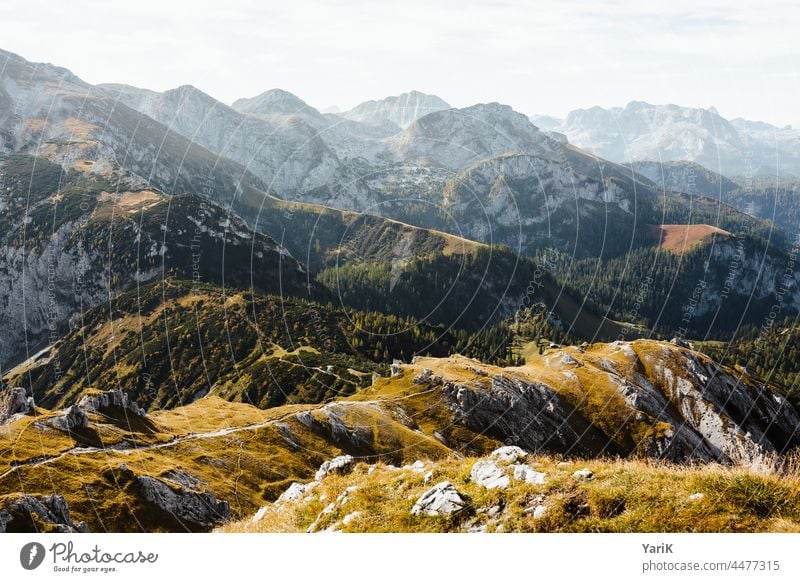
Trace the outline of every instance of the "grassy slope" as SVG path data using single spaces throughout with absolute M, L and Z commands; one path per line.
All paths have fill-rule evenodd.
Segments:
M 267 502 L 272 501 L 294 481 L 309 481 L 320 463 L 345 452 L 368 462 L 407 464 L 419 459 L 445 460 L 433 473 L 461 484 L 468 467 L 461 458 L 487 455 L 509 435 L 478 432 L 454 421 L 453 411 L 443 395 L 443 388 L 413 383 L 413 377 L 427 367 L 451 382 L 479 386 L 497 373 L 527 381 L 542 381 L 554 387 L 593 428 L 614 449 L 638 459 L 639 444 L 664 427 L 632 412 L 598 367 L 600 358 L 608 360 L 624 374 L 651 374 L 649 370 L 627 369 L 631 362 L 611 345 L 598 345 L 583 353 L 570 347 L 569 352 L 583 361 L 578 384 L 564 384 L 557 351 L 537 365 L 501 369 L 456 356 L 444 359 L 421 358 L 398 377 L 379 379 L 374 386 L 328 404 L 282 406 L 265 410 L 208 396 L 182 408 L 152 413 L 146 421 L 120 414 L 92 414 L 90 427 L 68 435 L 41 422 L 54 414 L 39 408 L 38 417 L 25 416 L 4 427 L 0 434 L 0 495 L 61 493 L 66 496 L 76 520 L 86 520 L 92 530 L 128 531 L 153 530 L 182 531 L 182 524 L 156 511 L 140 499 L 119 466 L 124 463 L 137 474 L 165 478 L 178 469 L 197 477 L 209 491 L 231 503 L 234 519 L 245 519 Z M 545 493 L 556 507 L 582 507 L 588 498 L 589 515 L 570 516 L 554 508 L 551 520 L 535 526 L 557 530 L 656 530 L 661 518 L 667 529 L 684 530 L 692 520 L 698 529 L 796 529 L 799 485 L 795 477 L 756 476 L 739 469 L 685 469 L 634 461 L 588 460 L 599 479 L 582 487 L 571 483 L 556 460 L 562 454 L 545 443 L 539 463 L 550 476 Z M 407 482 L 375 481 L 361 503 L 376 503 L 375 519 L 386 518 L 384 526 L 370 520 L 357 527 L 381 529 L 453 529 L 461 524 L 402 520 L 424 484 L 414 475 Z M 517 512 L 521 504 L 533 494 L 532 485 L 510 491 L 506 505 L 513 509 L 507 530 L 535 527 Z M 703 511 L 665 518 L 697 490 L 706 493 L 709 504 Z M 672 350 L 674 354 L 661 360 L 666 366 L 680 349 L 656 342 L 640 341 L 633 344 L 640 357 Z M 602 515 L 621 498 L 629 510 L 619 515 Z M 491 498 L 466 487 L 476 509 Z M 317 506 L 312 506 L 296 523 L 302 528 Z M 577 417 L 566 430 L 580 429 Z M 401 499 L 398 493 L 411 488 Z
M 328 477 L 303 500 L 283 505 L 270 505 L 261 520 L 246 519 L 220 528 L 221 532 L 303 532 L 316 521 L 325 506 L 351 487 L 346 504 L 334 503 L 334 509 L 315 523 L 319 530 L 330 528 L 346 532 L 458 532 L 482 525 L 492 532 L 800 532 L 800 474 L 795 470 L 789 473 L 758 473 L 747 469 L 716 466 L 689 467 L 635 460 L 595 460 L 584 463 L 564 462 L 557 458 L 538 456 L 528 460 L 530 467 L 547 475 L 544 485 L 529 484 L 512 479 L 507 490 L 488 490 L 470 481 L 470 471 L 477 458 L 456 459 L 434 462 L 426 460 L 425 470 L 432 473 L 430 483 L 425 483 L 423 474 L 407 470 L 394 470 L 380 464 L 369 474 L 367 464 L 360 464 L 351 475 Z M 433 484 L 448 480 L 470 503 L 466 510 L 454 516 L 412 516 L 411 507 Z M 594 471 L 594 479 L 580 482 L 571 475 L 584 467 Z M 540 504 L 547 508 L 544 517 L 535 520 L 530 510 Z M 500 510 L 493 519 L 486 514 L 493 506 Z M 698 493 L 704 495 L 699 500 L 689 497 Z M 344 516 L 351 516 L 345 525 Z

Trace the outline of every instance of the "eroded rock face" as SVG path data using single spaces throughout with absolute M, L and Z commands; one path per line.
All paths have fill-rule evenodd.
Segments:
M 138 494 L 145 501 L 174 517 L 191 530 L 208 530 L 231 518 L 230 506 L 227 501 L 217 499 L 211 491 L 199 491 L 184 487 L 174 487 L 159 479 L 143 475 L 133 476 Z
M 424 493 L 413 506 L 411 511 L 412 515 L 422 515 L 431 516 L 448 515 L 456 513 L 465 509 L 468 505 L 461 495 L 450 482 L 444 481 L 436 485 Z
M 83 396 L 77 406 L 86 411 L 93 411 L 102 412 L 114 408 L 121 409 L 136 416 L 145 417 L 147 413 L 138 404 L 130 399 L 128 394 L 117 389 L 96 394 Z
M 574 454 L 593 455 L 605 449 L 616 452 L 614 447 L 600 430 L 594 427 L 568 402 L 554 390 L 541 382 L 533 382 L 510 376 L 494 375 L 488 388 L 464 384 L 446 383 L 443 387 L 443 395 L 454 413 L 455 421 L 465 425 L 472 430 L 483 433 L 537 452 L 559 452 L 570 451 Z
M 53 418 L 49 422 L 52 427 L 66 431 L 75 431 L 87 428 L 89 421 L 85 411 L 77 405 L 73 405 L 66 410 L 61 416 Z
M 17 415 L 30 413 L 33 409 L 33 399 L 27 396 L 24 388 L 6 387 L 0 387 L 0 425 L 7 423 Z
M 490 382 L 480 378 L 470 382 L 450 380 L 445 372 L 441 392 L 457 424 L 533 452 L 588 457 L 603 455 L 641 455 L 678 462 L 717 462 L 759 466 L 769 464 L 771 458 L 800 445 L 800 416 L 784 396 L 744 374 L 737 373 L 680 344 L 640 340 L 596 345 L 590 349 L 572 348 L 557 349 L 535 365 L 493 375 Z M 515 455 L 506 446 L 496 452 L 497 460 Z M 422 370 L 432 375 L 437 371 Z
M 56 494 L 48 496 L 36 497 L 29 495 L 22 495 L 7 501 L 0 506 L 0 533 L 38 533 L 46 531 L 65 533 L 89 532 L 84 522 L 74 523 L 71 518 L 68 505 L 64 497 Z

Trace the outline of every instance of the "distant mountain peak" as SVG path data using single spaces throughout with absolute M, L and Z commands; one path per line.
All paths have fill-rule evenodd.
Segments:
M 252 98 L 240 98 L 231 105 L 233 109 L 244 114 L 263 117 L 284 116 L 290 116 L 294 115 L 315 120 L 323 121 L 322 114 L 303 100 L 290 92 L 279 88 L 272 88 Z
M 341 114 L 345 118 L 356 121 L 369 122 L 379 122 L 387 120 L 391 121 L 402 128 L 406 128 L 419 118 L 430 113 L 451 108 L 449 104 L 437 96 L 413 90 L 396 96 L 390 96 L 380 100 L 372 100 L 361 103 L 352 109 Z

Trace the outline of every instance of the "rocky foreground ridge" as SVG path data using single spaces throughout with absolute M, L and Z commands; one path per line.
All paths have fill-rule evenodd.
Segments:
M 145 413 L 121 393 L 92 391 L 80 395 L 72 406 L 60 412 L 22 406 L 19 393 L 2 400 L 9 407 L 0 414 L 7 419 L 0 437 L 0 508 L 19 507 L 19 489 L 36 499 L 55 494 L 64 496 L 74 522 L 93 531 L 204 531 L 243 519 L 254 528 L 320 531 L 330 529 L 380 530 L 375 505 L 388 495 L 386 510 L 395 512 L 385 525 L 398 530 L 495 531 L 504 520 L 491 524 L 481 516 L 495 515 L 511 501 L 498 494 L 521 495 L 505 531 L 581 529 L 574 520 L 597 517 L 588 488 L 598 474 L 611 478 L 612 497 L 644 511 L 630 496 L 659 493 L 665 483 L 677 480 L 687 489 L 673 492 L 682 504 L 694 493 L 711 494 L 714 479 L 756 478 L 752 497 L 777 486 L 794 488 L 791 465 L 800 419 L 796 410 L 779 392 L 739 371 L 724 367 L 688 347 L 665 342 L 642 340 L 547 350 L 539 359 L 521 367 L 499 368 L 461 357 L 425 358 L 392 366 L 391 374 L 349 397 L 314 405 L 288 405 L 264 410 L 209 395 L 181 408 Z M 745 528 L 778 528 L 763 521 L 789 514 L 787 528 L 793 528 L 795 492 L 780 489 Z M 32 531 L 49 522 L 39 514 L 27 524 Z M 617 524 L 621 528 L 640 528 L 629 514 Z M 735 526 L 715 521 L 707 527 L 726 530 Z M 341 496 L 355 503 L 343 514 Z M 575 504 L 566 499 L 583 486 Z M 662 485 L 636 482 L 648 476 Z M 398 493 L 412 486 L 411 492 L 398 499 Z

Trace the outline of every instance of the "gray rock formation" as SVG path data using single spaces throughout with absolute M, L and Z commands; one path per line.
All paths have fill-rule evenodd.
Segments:
M 134 476 L 136 489 L 141 498 L 156 508 L 169 514 L 191 530 L 207 530 L 231 518 L 230 506 L 227 501 L 218 500 L 211 491 L 199 491 L 184 487 L 174 487 L 159 479 L 143 475 Z
M 519 447 L 511 445 L 512 446 L 504 446 L 495 450 L 490 454 L 490 458 L 497 460 L 498 462 L 509 463 L 517 463 L 523 461 L 527 458 L 528 453 Z
M 128 394 L 120 390 L 117 389 L 94 394 L 82 396 L 77 406 L 86 411 L 90 411 L 103 412 L 113 408 L 120 409 L 136 416 L 145 417 L 147 413 L 137 403 L 131 400 Z
M 348 455 L 343 455 L 334 458 L 329 461 L 324 462 L 317 471 L 315 476 L 315 480 L 318 481 L 331 474 L 345 474 L 351 470 L 355 462 L 354 456 Z
M 575 454 L 591 455 L 598 454 L 606 448 L 616 451 L 605 435 L 590 423 L 568 402 L 554 390 L 545 384 L 496 374 L 488 387 L 446 382 L 443 387 L 443 396 L 453 412 L 455 421 L 477 432 L 481 432 L 532 451 L 562 452 L 567 450 Z
M 488 489 L 504 489 L 508 487 L 510 480 L 504 469 L 499 466 L 492 460 L 479 460 L 473 465 L 470 475 L 470 479 L 477 484 Z
M 39 533 L 47 531 L 65 533 L 88 532 L 87 528 L 84 522 L 74 523 L 71 518 L 68 504 L 63 496 L 55 494 L 47 496 L 36 497 L 25 494 L 7 499 L 0 506 L 0 533 Z
M 450 482 L 444 481 L 434 486 L 423 494 L 415 503 L 411 511 L 412 515 L 436 516 L 445 515 L 450 515 L 462 511 L 468 507 L 467 502 Z
M 22 415 L 27 414 L 33 411 L 33 399 L 27 396 L 26 392 L 23 388 L 19 388 L 4 386 L 0 386 L 0 425 L 7 423 L 14 419 L 18 415 Z
M 89 421 L 88 417 L 85 411 L 77 405 L 73 405 L 60 415 L 49 420 L 49 424 L 55 428 L 66 431 L 75 431 L 84 429 L 88 427 Z

